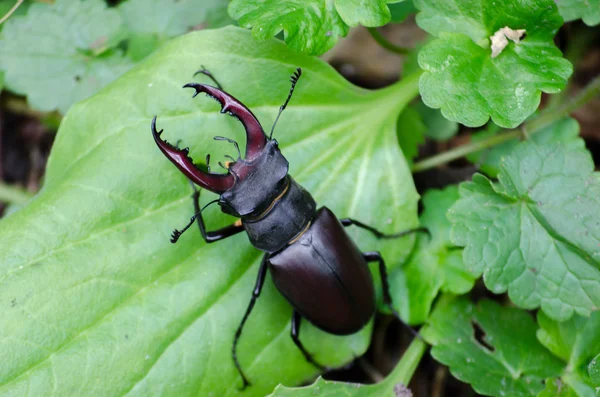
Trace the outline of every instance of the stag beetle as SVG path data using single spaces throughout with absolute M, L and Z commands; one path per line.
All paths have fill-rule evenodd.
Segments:
M 218 202 L 222 212 L 241 218 L 231 225 L 215 231 L 207 231 L 202 215 L 199 203 L 199 191 L 194 187 L 194 202 L 195 214 L 184 228 L 173 232 L 171 242 L 175 243 L 181 234 L 197 220 L 201 235 L 207 243 L 219 241 L 245 230 L 252 245 L 264 253 L 250 302 L 234 337 L 232 352 L 234 363 L 243 381 L 243 389 L 250 384 L 238 361 L 236 349 L 243 328 L 262 290 L 268 269 L 276 287 L 294 308 L 291 323 L 291 337 L 308 362 L 321 369 L 325 370 L 304 347 L 299 337 L 300 325 L 303 318 L 326 332 L 338 335 L 352 334 L 363 328 L 373 316 L 376 308 L 373 280 L 367 262 L 378 262 L 383 289 L 384 302 L 399 319 L 392 305 L 384 260 L 379 252 L 361 252 L 343 229 L 351 224 L 367 230 L 380 239 L 396 238 L 427 229 L 417 228 L 394 234 L 385 234 L 372 227 L 350 218 L 339 219 L 326 207 L 317 208 L 314 198 L 288 174 L 288 162 L 279 149 L 278 143 L 272 136 L 276 123 L 289 102 L 302 72 L 299 67 L 291 78 L 291 87 L 285 103 L 281 106 L 268 138 L 256 117 L 245 105 L 224 91 L 212 74 L 204 68 L 197 72 L 207 75 L 218 87 L 196 83 L 185 84 L 184 88 L 195 88 L 194 97 L 203 92 L 221 104 L 221 113 L 228 113 L 238 119 L 245 128 L 247 140 L 245 156 L 242 160 L 238 144 L 230 139 L 218 136 L 214 139 L 232 142 L 238 150 L 238 158 L 225 164 L 226 174 L 210 172 L 210 155 L 207 156 L 207 171 L 200 169 L 188 155 L 189 148 L 181 149 L 160 138 L 162 131 L 156 130 L 156 116 L 152 119 L 151 128 L 154 139 L 162 153 L 192 182 L 219 195 L 218 199 L 206 205 Z

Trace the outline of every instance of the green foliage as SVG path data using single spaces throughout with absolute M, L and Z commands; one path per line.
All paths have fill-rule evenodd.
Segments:
M 565 384 L 558 378 L 550 378 L 545 380 L 545 389 L 540 392 L 536 397 L 579 397 L 575 392 L 570 386 Z
M 240 26 L 252 29 L 254 37 L 258 39 L 268 39 L 283 31 L 286 44 L 295 50 L 314 55 L 320 55 L 333 47 L 340 37 L 346 36 L 351 26 L 362 25 L 372 27 L 384 25 L 391 20 L 391 14 L 386 3 L 396 3 L 398 0 L 377 0 L 371 1 L 353 0 L 232 0 L 229 7 L 230 16 L 239 21 Z
M 397 135 L 399 144 L 403 152 L 404 156 L 410 164 L 412 161 L 418 154 L 419 145 L 424 143 L 424 133 L 426 128 L 418 112 L 411 106 L 409 106 L 402 112 L 398 118 L 397 127 Z
M 574 119 L 570 117 L 565 117 L 531 134 L 531 140 L 536 143 L 541 145 L 548 144 L 561 144 L 565 149 L 578 151 L 585 148 L 585 141 L 579 137 L 580 130 L 578 122 Z M 491 177 L 496 177 L 500 170 L 502 158 L 510 154 L 519 143 L 520 140 L 514 139 L 484 150 L 467 155 L 467 159 L 473 163 L 479 166 L 481 171 Z M 485 130 L 472 135 L 472 141 L 476 142 L 484 140 L 489 137 L 497 134 L 500 130 L 496 125 L 490 124 Z
M 425 135 L 430 138 L 437 141 L 442 141 L 450 139 L 458 133 L 459 126 L 456 122 L 446 119 L 442 114 L 439 109 L 433 109 L 425 105 L 423 102 L 419 101 L 414 106 L 419 113 L 426 127 Z
M 214 8 L 225 1 L 211 0 L 212 6 L 203 1 L 185 0 L 129 0 L 118 6 L 130 35 L 128 48 L 130 57 L 137 61 L 148 55 L 170 38 L 178 36 L 190 30 L 193 26 L 198 25 L 205 19 L 205 14 L 209 8 Z
M 590 26 L 598 25 L 600 22 L 600 0 L 560 0 L 556 2 L 560 13 L 566 22 L 578 19 L 583 19 L 584 23 Z
M 189 183 L 155 146 L 150 133 L 150 121 L 155 114 L 166 138 L 190 146 L 192 158 L 201 159 L 210 152 L 216 161 L 232 149 L 211 137 L 223 134 L 244 143 L 242 127 L 236 120 L 219 113 L 219 105 L 204 96 L 192 99 L 192 92 L 180 88 L 201 64 L 215 72 L 225 88 L 250 107 L 265 126 L 270 126 L 289 90 L 289 76 L 297 66 L 303 68 L 303 76 L 275 134 L 290 165 L 292 175 L 312 193 L 316 200 L 342 216 L 351 216 L 391 233 L 417 225 L 417 196 L 407 164 L 396 142 L 397 115 L 417 93 L 417 76 L 375 93 L 352 86 L 321 60 L 294 53 L 275 40 L 258 42 L 240 28 L 195 32 L 165 44 L 149 58 L 95 96 L 74 106 L 63 120 L 48 165 L 44 188 L 29 205 L 2 221 L 0 259 L 0 356 L 12 358 L 0 361 L 0 396 L 42 395 L 52 389 L 55 395 L 116 395 L 145 396 L 238 395 L 241 382 L 230 356 L 232 339 L 250 297 L 261 255 L 242 234 L 220 243 L 206 245 L 192 229 L 174 246 L 168 241 L 171 230 L 184 224 L 192 213 Z M 315 375 L 316 369 L 308 364 L 289 337 L 290 306 L 268 281 L 239 343 L 239 357 L 254 385 L 243 396 L 265 396 L 277 383 L 296 384 Z M 301 339 L 321 363 L 336 366 L 347 362 L 368 348 L 370 328 L 349 337 L 330 336 L 304 323 Z M 363 250 L 381 250 L 391 270 L 399 266 L 413 247 L 414 237 L 382 242 L 354 227 L 348 231 Z M 232 221 L 214 207 L 205 212 L 211 230 Z M 203 204 L 215 197 L 204 192 Z
M 600 354 L 598 354 L 590 363 L 588 367 L 589 375 L 591 380 L 597 391 L 599 391 L 600 389 Z
M 560 361 L 551 355 L 536 339 L 536 325 L 528 313 L 520 309 L 503 307 L 492 301 L 484 300 L 475 305 L 462 298 L 445 297 L 434 310 L 423 333 L 426 340 L 433 345 L 431 353 L 435 359 L 450 367 L 451 373 L 458 379 L 471 384 L 478 393 L 489 396 L 502 397 L 507 396 L 516 397 L 535 396 L 544 388 L 543 379 L 559 375 L 562 366 Z M 483 337 L 476 336 L 477 326 L 483 331 Z
M 472 182 L 461 184 L 460 192 L 461 198 L 449 212 L 449 217 L 454 224 L 452 240 L 455 244 L 466 247 L 463 256 L 466 266 L 476 275 L 483 275 L 487 287 L 497 294 L 507 290 L 512 301 L 521 307 L 531 309 L 541 306 L 544 312 L 554 319 L 567 321 L 575 312 L 587 317 L 600 306 L 600 269 L 597 242 L 600 237 L 600 214 L 597 210 L 600 193 L 600 178 L 593 171 L 593 162 L 585 150 L 569 150 L 559 145 L 538 145 L 532 142 L 520 143 L 501 164 L 498 183 L 493 183 L 481 175 L 475 175 Z
M 404 21 L 408 16 L 417 12 L 417 9 L 414 4 L 412 0 L 407 0 L 392 4 L 389 5 L 389 9 L 391 14 L 391 18 L 390 22 L 395 23 L 400 23 Z
M 588 318 L 581 317 L 576 315 L 564 322 L 557 322 L 549 318 L 543 313 L 538 313 L 538 321 L 540 328 L 537 332 L 538 340 L 550 351 L 565 362 L 565 369 L 562 377 L 554 382 L 559 390 L 561 388 L 570 390 L 569 394 L 565 391 L 564 396 L 571 395 L 584 397 L 595 395 L 594 388 L 588 372 L 588 367 L 594 357 L 600 350 L 600 312 L 596 311 Z
M 100 0 L 83 1 L 79 0 L 57 0 L 53 5 L 37 3 L 30 6 L 27 16 L 10 18 L 6 23 L 0 35 L 0 69 L 5 70 L 5 83 L 7 87 L 18 93 L 26 95 L 31 106 L 37 109 L 47 111 L 58 109 L 65 112 L 72 103 L 87 97 L 116 78 L 132 66 L 132 62 L 123 57 L 121 52 L 115 47 L 124 36 L 122 18 L 115 9 L 107 9 L 104 2 Z
M 419 235 L 415 249 L 407 264 L 390 276 L 390 282 L 395 292 L 394 300 L 402 317 L 410 324 L 422 324 L 427 319 L 434 300 L 440 291 L 456 294 L 463 294 L 471 290 L 475 279 L 466 269 L 462 260 L 462 250 L 456 248 L 450 240 L 450 231 L 451 225 L 446 216 L 446 212 L 456 201 L 459 197 L 457 186 L 451 186 L 443 190 L 429 190 L 423 197 L 424 211 L 420 218 L 420 224 L 429 230 L 431 237 L 424 235 Z
M 312 397 L 316 395 L 323 397 L 412 397 L 411 391 L 405 386 L 409 381 L 419 362 L 425 349 L 425 343 L 420 340 L 415 340 L 404 353 L 402 360 L 393 371 L 380 383 L 373 385 L 350 384 L 332 381 L 326 381 L 320 378 L 311 385 L 307 387 L 299 388 L 291 388 L 280 385 L 275 390 L 275 392 L 267 397 Z
M 507 128 L 513 128 L 522 122 L 539 107 L 541 92 L 556 93 L 563 90 L 572 71 L 572 65 L 563 58 L 553 42 L 554 35 L 563 22 L 553 0 L 534 0 L 498 2 L 494 0 L 415 0 L 415 4 L 421 11 L 416 18 L 419 26 L 438 38 L 425 46 L 419 53 L 419 64 L 427 72 L 421 77 L 420 88 L 424 103 L 433 108 L 441 108 L 444 117 L 471 127 L 482 126 L 491 117 L 494 123 Z M 497 57 L 492 58 L 489 37 L 505 26 L 514 29 L 525 29 L 527 36 L 518 44 L 511 42 Z
M 53 4 L 37 3 L 31 6 L 26 16 L 17 16 L 25 14 L 26 7 L 22 6 L 6 23 L 0 35 L 0 69 L 6 73 L 6 87 L 17 93 L 27 95 L 30 107 L 44 111 L 58 110 L 64 114 L 72 104 L 88 97 L 118 77 L 169 39 L 182 34 L 211 17 L 216 19 L 216 26 L 230 21 L 224 13 L 226 0 L 195 1 L 191 0 L 128 0 L 116 8 L 107 8 L 103 0 L 58 0 Z M 125 55 L 120 48 L 124 46 L 128 48 Z

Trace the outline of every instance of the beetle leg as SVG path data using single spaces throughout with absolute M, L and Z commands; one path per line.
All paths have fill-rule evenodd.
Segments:
M 211 72 L 206 69 L 203 65 L 201 65 L 201 69 L 195 72 L 193 76 L 195 76 L 199 74 L 203 74 L 210 78 L 216 85 L 220 90 L 223 90 L 222 86 L 216 79 Z
M 298 313 L 295 309 L 292 316 L 291 325 L 291 337 L 294 342 L 298 348 L 302 353 L 307 361 L 316 367 L 323 372 L 327 371 L 329 368 L 317 363 L 310 353 L 305 349 L 302 343 L 299 338 L 300 327 L 302 318 L 299 312 Z
M 398 238 L 414 233 L 421 232 L 426 233 L 430 237 L 431 237 L 430 233 L 428 229 L 424 227 L 419 227 L 411 229 L 406 230 L 398 233 L 386 234 L 380 231 L 373 227 L 351 218 L 344 218 L 339 220 L 345 227 L 349 226 L 354 225 L 360 228 L 367 230 L 373 234 L 379 239 L 391 239 Z
M 394 309 L 392 300 L 390 292 L 389 284 L 385 262 L 383 258 L 379 252 L 364 252 L 363 255 L 364 259 L 368 262 L 378 262 L 381 279 L 382 283 L 383 293 L 384 302 L 398 320 L 408 328 L 415 337 L 422 339 L 422 337 L 415 330 L 402 320 L 398 312 Z
M 195 211 L 200 214 L 196 219 L 198 225 L 202 236 L 204 240 L 208 243 L 210 243 L 221 240 L 236 234 L 243 231 L 244 229 L 240 221 L 239 220 L 232 224 L 217 230 L 213 231 L 206 231 L 205 224 L 201 213 L 199 199 L 200 195 L 200 191 L 192 184 L 194 191 L 193 198 Z
M 243 380 L 242 390 L 251 384 L 243 371 L 237 357 L 237 345 L 244 326 L 255 304 L 257 299 L 260 295 L 266 276 L 269 255 L 267 252 L 263 257 L 255 285 L 250 302 L 239 326 L 235 334 L 232 349 L 232 356 L 236 367 Z

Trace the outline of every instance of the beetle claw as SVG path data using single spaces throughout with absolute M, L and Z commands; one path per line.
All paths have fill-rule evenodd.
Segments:
M 247 140 L 246 151 L 246 160 L 250 161 L 257 157 L 262 151 L 266 144 L 267 138 L 259 122 L 252 112 L 244 105 L 235 98 L 218 88 L 209 85 L 196 83 L 187 83 L 182 88 L 192 88 L 196 90 L 193 97 L 197 96 L 202 91 L 221 104 L 221 113 L 228 113 L 237 118 L 243 125 L 246 131 Z
M 160 137 L 163 130 L 157 132 L 156 125 L 156 115 L 152 121 L 151 126 L 152 132 L 155 142 L 163 154 L 185 175 L 193 182 L 215 193 L 220 194 L 234 186 L 235 180 L 232 174 L 212 174 L 205 172 L 197 167 L 189 156 L 189 149 L 187 148 L 182 150 L 175 147 Z

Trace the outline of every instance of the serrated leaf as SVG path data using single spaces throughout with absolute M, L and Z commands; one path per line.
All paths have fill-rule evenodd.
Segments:
M 410 106 L 405 108 L 398 118 L 397 125 L 397 135 L 399 144 L 405 157 L 411 165 L 412 161 L 418 154 L 419 145 L 425 142 L 424 135 L 425 127 L 418 112 Z
M 306 387 L 298 388 L 291 388 L 279 385 L 269 397 L 312 397 L 316 395 L 324 397 L 413 397 L 412 391 L 405 386 L 410 380 L 425 350 L 426 344 L 420 340 L 414 340 L 409 347 L 403 354 L 402 359 L 396 367 L 384 380 L 377 384 L 371 385 L 352 384 L 348 383 L 332 381 L 326 381 L 320 378 L 311 385 Z
M 557 376 L 562 368 L 561 362 L 551 355 L 535 338 L 536 326 L 529 313 L 519 309 L 502 307 L 496 302 L 485 300 L 474 305 L 463 298 L 451 298 L 447 296 L 436 305 L 422 336 L 433 345 L 431 353 L 434 358 L 449 367 L 452 374 L 461 381 L 469 383 L 477 393 L 489 396 L 504 397 L 536 396 L 544 387 L 543 382 L 545 378 Z M 483 338 L 475 338 L 475 323 L 484 333 Z
M 453 224 L 452 239 L 455 244 L 466 247 L 463 256 L 466 266 L 476 275 L 483 275 L 486 286 L 494 293 L 508 292 L 510 298 L 518 306 L 529 309 L 541 307 L 548 316 L 559 321 L 567 320 L 575 313 L 586 316 L 600 307 L 600 251 L 597 244 L 600 239 L 600 213 L 598 209 L 600 194 L 600 179 L 598 174 L 593 172 L 594 166 L 589 154 L 583 150 L 568 150 L 561 145 L 538 145 L 532 142 L 525 142 L 518 145 L 512 153 L 504 159 L 498 177 L 500 182 L 494 183 L 477 173 L 471 182 L 461 184 L 461 198 L 448 214 Z
M 565 117 L 531 134 L 531 140 L 541 145 L 548 144 L 560 144 L 568 150 L 580 150 L 585 148 L 585 141 L 579 137 L 580 129 L 578 122 L 574 119 L 569 117 Z M 491 177 L 495 177 L 498 175 L 502 158 L 510 154 L 518 144 L 520 140 L 514 139 L 481 151 L 467 155 L 467 159 L 474 164 L 478 165 L 483 173 Z M 485 130 L 472 135 L 472 141 L 476 142 L 484 140 L 498 133 L 501 130 L 496 126 L 492 124 Z
M 584 23 L 590 26 L 594 26 L 600 24 L 600 0 L 557 0 L 556 2 L 560 13 L 566 22 L 578 19 L 583 19 Z
M 423 102 L 419 101 L 413 106 L 419 113 L 426 127 L 425 135 L 430 138 L 437 141 L 442 141 L 450 139 L 458 133 L 459 126 L 456 122 L 446 119 L 442 114 L 439 109 L 433 109 L 425 105 Z
M 481 126 L 491 118 L 497 124 L 506 128 L 514 128 L 535 111 L 540 103 L 541 92 L 556 93 L 564 89 L 573 67 L 562 55 L 553 42 L 554 35 L 563 22 L 553 0 L 534 0 L 497 2 L 493 0 L 415 0 L 415 4 L 421 11 L 417 17 L 417 23 L 425 30 L 439 38 L 426 45 L 419 53 L 419 64 L 426 72 L 421 78 L 421 93 L 424 103 L 433 108 L 440 108 L 445 117 L 471 127 Z M 512 42 L 497 57 L 492 58 L 489 37 L 505 26 L 514 29 L 526 29 L 526 37 L 517 44 Z
M 372 1 L 356 0 L 232 0 L 229 6 L 229 13 L 231 17 L 239 21 L 239 25 L 246 28 L 252 28 L 253 36 L 259 39 L 265 39 L 273 37 L 283 31 L 286 44 L 295 50 L 314 55 L 320 55 L 333 47 L 340 37 L 346 37 L 350 26 L 381 26 L 389 22 L 391 15 L 386 3 L 396 3 L 398 0 L 376 0 Z
M 192 100 L 192 92 L 181 89 L 201 64 L 212 71 L 226 89 L 251 108 L 266 129 L 270 126 L 289 91 L 289 75 L 299 66 L 304 72 L 275 132 L 294 178 L 312 193 L 317 202 L 334 210 L 340 217 L 350 216 L 389 232 L 407 229 L 417 224 L 417 196 L 409 170 L 396 141 L 395 126 L 398 114 L 417 93 L 416 75 L 388 89 L 372 92 L 354 87 L 321 60 L 289 51 L 279 40 L 257 42 L 242 28 L 198 31 L 173 40 L 97 95 L 73 107 L 63 120 L 49 160 L 44 188 L 28 206 L 2 221 L 0 232 L 0 357 L 11 357 L 0 361 L 0 395 L 42 395 L 51 390 L 55 395 L 130 396 L 265 396 L 279 383 L 294 385 L 315 375 L 317 370 L 305 360 L 289 337 L 291 308 L 269 279 L 240 339 L 238 357 L 254 385 L 240 393 L 241 380 L 231 360 L 232 338 L 250 299 L 261 255 L 242 234 L 214 244 L 205 244 L 194 230 L 188 231 L 175 246 L 168 242 L 172 229 L 183 227 L 193 212 L 188 181 L 169 163 L 155 146 L 150 133 L 150 121 L 155 114 L 167 140 L 191 147 L 191 156 L 200 161 L 210 152 L 215 162 L 234 148 L 211 138 L 222 134 L 243 143 L 243 130 L 236 120 L 220 113 L 218 104 L 202 95 Z M 367 349 L 371 327 L 348 337 L 331 336 L 304 322 L 300 339 L 322 364 L 336 366 L 347 362 Z M 402 262 L 412 248 L 414 237 L 380 243 L 367 233 L 353 228 L 347 230 L 364 251 L 381 250 L 391 270 Z M 211 230 L 233 221 L 211 206 L 204 214 Z M 204 191 L 202 204 L 216 197 Z M 208 82 L 203 75 L 195 79 Z
M 556 383 L 564 386 L 572 391 L 572 395 L 586 397 L 595 395 L 594 387 L 588 374 L 588 367 L 597 352 L 600 352 L 600 312 L 596 311 L 588 318 L 581 317 L 576 315 L 564 322 L 558 322 L 549 318 L 542 312 L 538 312 L 538 321 L 540 328 L 537 332 L 538 340 L 555 355 L 565 361 L 565 370 L 562 376 Z
M 428 229 L 431 234 L 431 238 L 426 235 L 419 235 L 415 249 L 406 265 L 391 274 L 390 282 L 395 292 L 393 299 L 403 319 L 410 324 L 421 324 L 428 318 L 433 302 L 440 291 L 456 294 L 463 294 L 472 289 L 475 279 L 466 269 L 462 260 L 462 250 L 456 248 L 450 240 L 450 232 L 451 224 L 446 215 L 447 210 L 454 204 L 459 197 L 457 186 L 451 186 L 443 190 L 430 189 L 423 197 L 424 210 L 420 218 L 420 224 Z
M 5 82 L 7 87 L 18 93 L 26 95 L 30 106 L 38 110 L 49 111 L 57 109 L 64 113 L 73 103 L 88 97 L 129 69 L 133 65 L 115 47 L 124 36 L 123 23 L 120 15 L 115 9 L 107 9 L 105 2 L 98 0 L 58 0 L 52 4 L 36 3 L 31 5 L 26 16 L 9 18 L 0 34 L 0 68 L 5 71 Z

